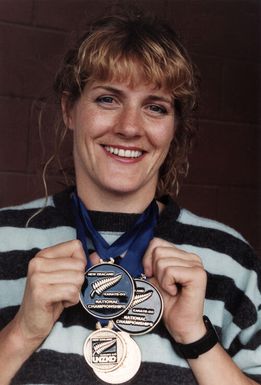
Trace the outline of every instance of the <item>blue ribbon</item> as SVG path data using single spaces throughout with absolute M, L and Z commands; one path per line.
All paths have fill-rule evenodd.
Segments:
M 142 259 L 150 241 L 154 235 L 154 229 L 157 224 L 159 215 L 157 203 L 154 199 L 139 217 L 130 230 L 121 235 L 113 244 L 109 245 L 103 237 L 95 229 L 92 223 L 87 209 L 75 191 L 72 195 L 72 201 L 74 210 L 76 225 L 77 237 L 82 243 L 87 257 L 88 256 L 87 237 L 92 240 L 94 247 L 100 258 L 107 262 L 110 258 L 117 259 L 117 263 L 124 268 L 134 277 L 140 277 L 143 272 Z M 88 257 L 87 259 L 87 269 L 92 266 Z M 123 258 L 116 258 L 124 253 L 127 252 Z

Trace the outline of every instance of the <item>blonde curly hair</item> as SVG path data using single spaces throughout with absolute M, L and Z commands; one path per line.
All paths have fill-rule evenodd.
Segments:
M 135 75 L 138 67 L 139 72 L 145 81 L 153 84 L 157 87 L 163 87 L 172 94 L 174 100 L 175 120 L 175 135 L 166 158 L 160 169 L 157 190 L 157 195 L 178 193 L 179 187 L 180 176 L 186 176 L 188 171 L 188 156 L 196 129 L 191 120 L 191 116 L 197 105 L 198 76 L 194 66 L 191 61 L 187 52 L 180 42 L 175 32 L 169 26 L 150 17 L 139 14 L 137 15 L 117 15 L 104 17 L 93 24 L 88 32 L 84 34 L 74 47 L 67 52 L 55 79 L 54 88 L 59 101 L 60 101 L 65 92 L 68 96 L 69 102 L 73 104 L 81 95 L 86 83 L 92 80 L 107 80 L 116 79 L 120 81 L 129 81 L 135 84 Z M 60 138 L 64 136 L 64 127 L 60 134 Z

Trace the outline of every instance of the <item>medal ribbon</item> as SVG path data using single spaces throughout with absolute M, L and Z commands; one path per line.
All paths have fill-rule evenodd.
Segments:
M 114 259 L 126 252 L 125 256 L 122 258 L 118 258 L 117 263 L 124 268 L 134 277 L 138 277 L 143 273 L 142 258 L 150 241 L 153 237 L 154 233 L 154 229 L 158 220 L 158 207 L 156 202 L 154 199 L 136 221 L 131 229 L 120 236 L 115 242 L 110 245 L 106 241 L 98 232 L 94 227 L 92 223 L 87 209 L 75 191 L 72 195 L 72 199 L 76 223 L 77 238 L 82 242 L 87 258 L 88 256 L 87 237 L 89 237 L 92 241 L 96 251 L 102 260 L 106 261 L 112 258 Z M 91 264 L 88 258 L 87 269 L 91 267 Z

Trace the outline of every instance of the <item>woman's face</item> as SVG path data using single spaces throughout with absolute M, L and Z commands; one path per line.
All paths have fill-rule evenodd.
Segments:
M 66 101 L 63 101 L 63 107 L 66 123 L 74 132 L 74 156 L 77 185 L 85 186 L 89 193 L 104 194 L 133 194 L 138 198 L 147 194 L 154 195 L 157 183 L 159 170 L 167 154 L 174 135 L 174 107 L 173 98 L 169 92 L 144 83 L 131 87 L 128 82 L 106 81 L 94 81 L 87 84 L 81 96 L 70 109 L 66 108 Z

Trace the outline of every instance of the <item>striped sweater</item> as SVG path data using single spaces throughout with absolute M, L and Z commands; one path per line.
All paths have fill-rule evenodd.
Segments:
M 245 374 L 261 383 L 261 273 L 260 262 L 247 242 L 234 230 L 217 222 L 199 217 L 184 209 L 180 209 L 170 198 L 165 201 L 166 209 L 162 212 L 155 235 L 176 244 L 181 249 L 198 254 L 201 258 L 208 275 L 208 279 L 204 312 L 210 318 L 216 329 L 222 345 Z M 28 228 L 24 225 L 35 210 L 44 205 L 44 200 L 39 200 L 26 204 L 0 210 L 0 330 L 14 317 L 22 300 L 25 284 L 28 262 L 40 249 L 76 238 L 76 233 L 72 214 L 69 190 L 49 198 L 45 209 L 32 220 Z M 12 381 L 12 385 L 39 385 L 43 384 L 56 385 L 87 385 L 101 384 L 86 363 L 82 352 L 85 339 L 95 328 L 95 321 L 79 304 L 70 308 L 65 309 L 54 326 L 50 334 L 39 348 L 24 364 Z M 189 367 L 187 361 L 177 355 L 172 340 L 161 322 L 153 331 L 146 335 L 134 337 L 141 350 L 142 358 L 141 368 L 135 378 L 130 381 L 129 385 L 192 385 L 197 384 Z M 98 221 L 97 228 L 108 242 L 112 242 L 125 229 L 122 223 L 109 224 L 104 221 Z

